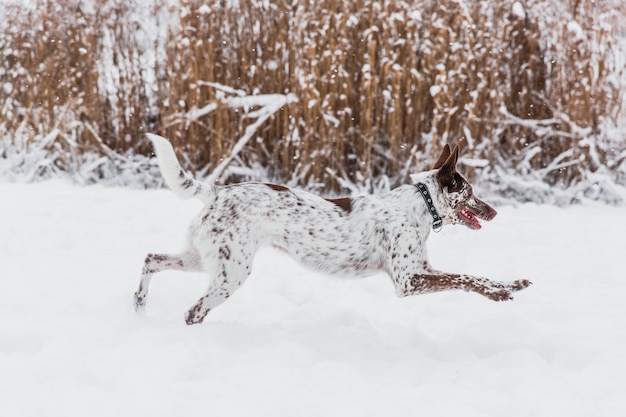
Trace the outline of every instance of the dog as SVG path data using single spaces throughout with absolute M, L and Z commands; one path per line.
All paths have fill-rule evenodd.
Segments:
M 383 271 L 389 275 L 399 297 L 456 289 L 477 293 L 495 301 L 511 300 L 513 292 L 524 289 L 531 284 L 527 279 L 506 283 L 469 275 L 443 272 L 433 269 L 428 261 L 426 242 L 431 229 L 438 230 L 446 224 L 461 224 L 473 229 L 481 229 L 480 220 L 491 221 L 497 214 L 491 206 L 474 196 L 471 185 L 457 171 L 458 145 L 452 150 L 447 144 L 431 170 L 411 175 L 412 184 L 401 185 L 387 194 L 346 198 L 326 199 L 304 191 L 268 183 L 242 183 L 218 187 L 198 181 L 182 169 L 170 142 L 162 137 L 149 133 L 165 182 L 181 198 L 196 197 L 206 204 L 190 225 L 186 249 L 178 255 L 148 254 L 145 260 L 138 290 L 134 295 L 134 307 L 139 312 L 145 307 L 150 281 L 155 273 L 165 270 L 206 272 L 213 278 L 208 290 L 185 315 L 186 324 L 200 324 L 209 312 L 227 300 L 246 280 L 250 273 L 255 254 L 261 246 L 270 245 L 287 253 L 301 264 L 323 273 L 362 276 Z

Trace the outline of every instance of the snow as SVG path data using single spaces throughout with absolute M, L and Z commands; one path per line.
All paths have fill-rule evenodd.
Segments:
M 432 85 L 431 87 L 430 85 L 429 91 L 431 96 L 434 97 L 439 94 L 442 90 L 442 86 L 438 85 Z
M 584 39 L 584 32 L 582 28 L 579 23 L 573 20 L 567 23 L 567 29 L 574 37 L 576 40 Z
M 198 8 L 198 13 L 205 15 L 209 14 L 211 13 L 211 9 L 208 5 L 204 4 Z
M 514 15 L 521 19 L 525 19 L 526 17 L 526 13 L 523 6 L 520 2 L 515 2 L 513 5 L 512 11 Z
M 621 261 L 626 253 L 624 208 L 588 203 L 566 209 L 532 204 L 499 208 L 499 215 L 479 232 L 452 226 L 429 238 L 430 261 L 439 269 L 477 274 L 504 280 L 529 277 L 535 284 L 508 303 L 495 303 L 473 294 L 452 292 L 397 299 L 387 277 L 380 275 L 360 280 L 333 278 L 302 269 L 282 254 L 266 248 L 256 258 L 252 276 L 239 292 L 208 316 L 203 325 L 185 326 L 182 313 L 199 298 L 207 283 L 201 274 L 163 273 L 154 278 L 145 314 L 137 317 L 131 305 L 146 252 L 174 252 L 182 247 L 187 223 L 199 208 L 198 201 L 179 201 L 169 190 L 133 190 L 98 186 L 78 187 L 57 180 L 32 184 L 0 183 L 0 265 L 0 415 L 7 416 L 205 416 L 425 416 L 617 416 L 626 413 L 626 303 L 622 300 L 626 287 Z

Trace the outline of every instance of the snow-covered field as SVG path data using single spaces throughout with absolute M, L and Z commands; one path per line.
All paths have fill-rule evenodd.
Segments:
M 180 201 L 167 190 L 143 191 L 99 187 L 78 187 L 55 181 L 26 185 L 0 182 L 0 416 L 404 416 L 626 416 L 626 278 L 623 267 L 626 256 L 626 208 L 587 204 L 566 209 L 533 205 L 499 208 L 499 216 L 478 232 L 451 226 L 428 241 L 432 263 L 439 269 L 472 273 L 504 280 L 529 277 L 535 284 L 508 303 L 495 303 L 473 294 L 453 292 L 398 299 L 384 274 L 360 280 L 340 280 L 304 270 L 280 253 L 266 248 L 257 257 L 252 277 L 232 299 L 209 315 L 203 325 L 185 326 L 183 315 L 205 289 L 206 279 L 200 274 L 162 273 L 153 280 L 146 313 L 138 317 L 130 306 L 145 254 L 150 251 L 177 251 L 183 243 L 187 222 L 199 208 L 198 201 Z

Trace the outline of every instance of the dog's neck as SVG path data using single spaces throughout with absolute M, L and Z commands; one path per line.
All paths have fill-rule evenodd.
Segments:
M 414 187 L 415 199 L 419 200 L 424 214 L 423 219 L 429 219 L 429 229 L 431 228 L 437 232 L 440 230 L 444 223 L 444 218 L 445 214 L 440 209 L 440 203 L 438 200 L 440 194 L 435 176 L 436 171 L 433 170 L 410 175 L 410 177 Z M 420 189 L 422 187 L 426 188 L 426 194 Z M 419 184 L 423 185 L 418 187 Z M 430 198 L 430 204 L 428 201 Z
M 430 214 L 433 220 L 432 228 L 434 232 L 439 232 L 443 225 L 443 219 L 439 214 L 436 208 L 432 197 L 425 183 L 419 181 L 415 186 L 417 187 L 418 191 L 423 198 L 426 204 L 428 213 Z

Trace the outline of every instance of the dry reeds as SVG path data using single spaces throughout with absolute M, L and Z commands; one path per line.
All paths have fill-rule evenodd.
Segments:
M 269 1 L 241 0 L 237 2 L 181 0 L 179 8 L 168 9 L 158 1 L 148 15 L 177 17 L 167 23 L 167 37 L 150 33 L 136 16 L 138 8 L 118 1 L 103 3 L 87 14 L 76 1 L 64 0 L 63 5 L 43 1 L 31 12 L 15 11 L 20 23 L 3 31 L 0 48 L 5 57 L 0 82 L 13 88 L 0 89 L 1 128 L 4 135 L 28 134 L 31 141 L 57 128 L 77 151 L 148 152 L 140 133 L 154 130 L 172 139 L 190 168 L 213 169 L 230 156 L 232 168 L 263 166 L 272 178 L 330 192 L 340 190 L 345 183 L 368 184 L 381 177 L 391 178 L 392 185 L 406 181 L 409 171 L 425 168 L 445 142 L 460 142 L 468 159 L 484 161 L 524 175 L 536 171 L 550 184 L 569 184 L 605 162 L 606 150 L 588 138 L 601 138 L 603 121 L 617 118 L 621 108 L 621 70 L 617 64 L 610 15 L 586 2 L 548 4 L 541 1 L 466 2 L 451 0 L 281 0 Z M 286 104 L 261 123 L 254 125 L 263 106 L 233 106 L 232 97 L 271 94 L 291 95 Z M 248 170 L 228 169 L 219 180 L 226 182 L 250 177 Z M 241 148 L 236 144 L 250 132 L 250 125 L 256 129 Z

